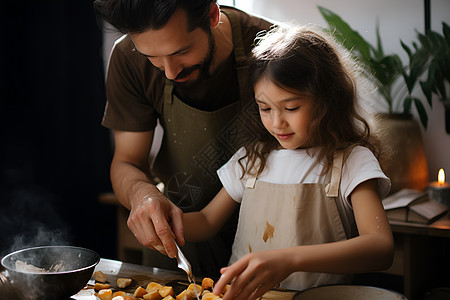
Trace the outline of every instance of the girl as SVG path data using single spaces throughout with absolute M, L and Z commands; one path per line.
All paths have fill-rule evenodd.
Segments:
M 259 40 L 250 63 L 250 77 L 264 131 L 253 130 L 259 135 L 255 142 L 240 149 L 218 172 L 223 188 L 203 211 L 184 214 L 185 240 L 197 241 L 213 237 L 240 203 L 239 221 L 229 266 L 221 270 L 222 275 L 214 289 L 215 295 L 223 292 L 227 283 L 231 284 L 223 299 L 256 299 L 278 284 L 283 288 L 299 290 L 325 284 L 348 283 L 352 280 L 351 274 L 386 269 L 391 265 L 393 257 L 393 237 L 380 199 L 390 190 L 390 181 L 383 173 L 376 157 L 380 152 L 370 133 L 368 124 L 357 111 L 357 99 L 356 82 L 358 73 L 347 54 L 326 34 L 312 28 L 283 25 L 272 30 Z

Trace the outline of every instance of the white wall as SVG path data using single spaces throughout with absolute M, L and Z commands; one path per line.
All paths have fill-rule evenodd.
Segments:
M 318 5 L 328 8 L 339 15 L 370 42 L 375 43 L 375 28 L 378 20 L 385 53 L 398 53 L 403 60 L 407 56 L 399 43 L 400 39 L 409 45 L 415 40 L 416 30 L 424 32 L 424 0 L 380 0 L 376 1 L 360 0 L 250 0 L 236 0 L 236 6 L 254 14 L 261 15 L 277 21 L 289 21 L 301 24 L 312 23 L 326 26 L 325 22 L 317 9 Z M 450 181 L 450 135 L 445 132 L 444 108 L 442 103 L 435 97 L 432 109 L 428 108 L 428 115 L 429 119 L 428 130 L 423 130 L 423 135 L 427 156 L 430 181 L 436 181 L 439 168 L 445 168 L 447 181 Z M 450 24 L 450 0 L 431 0 L 431 29 L 442 32 L 441 21 Z M 418 90 L 417 95 L 423 97 Z

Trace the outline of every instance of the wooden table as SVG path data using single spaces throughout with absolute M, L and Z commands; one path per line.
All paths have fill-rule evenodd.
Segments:
M 128 263 L 106 259 L 101 259 L 100 262 L 95 269 L 95 271 L 101 271 L 106 275 L 108 283 L 110 284 L 113 291 L 122 290 L 128 293 L 133 293 L 138 286 L 146 287 L 149 282 L 154 281 L 163 284 L 186 284 L 187 288 L 187 278 L 185 273 L 166 270 Z M 292 300 L 297 292 L 276 290 L 271 290 L 264 295 L 262 299 L 265 300 Z M 92 278 L 87 287 L 75 295 L 71 297 L 71 299 L 84 300 L 99 299 L 94 296 L 94 290 L 88 287 L 95 281 Z M 118 289 L 116 283 L 118 277 L 129 278 L 134 279 L 131 285 L 125 289 Z
M 450 287 L 450 213 L 429 225 L 418 224 L 405 222 L 390 221 L 391 226 L 394 236 L 396 246 L 394 262 L 391 268 L 386 273 L 403 276 L 403 283 L 404 289 L 403 294 L 410 300 L 420 300 L 424 299 L 424 294 L 434 288 L 439 287 Z

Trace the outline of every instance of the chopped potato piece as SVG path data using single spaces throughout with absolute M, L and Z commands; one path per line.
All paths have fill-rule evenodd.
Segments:
M 212 289 L 214 286 L 214 280 L 207 277 L 203 278 L 201 285 L 190 283 L 186 289 L 176 296 L 174 294 L 173 286 L 166 286 L 154 281 L 150 282 L 145 289 L 139 285 L 132 296 L 124 291 L 117 291 L 113 293 L 110 288 L 110 284 L 106 284 L 106 276 L 100 271 L 94 273 L 96 280 L 95 286 L 94 287 L 100 300 L 137 300 L 141 299 L 148 300 L 196 300 L 198 296 L 202 300 L 222 300 L 223 294 L 219 295 L 212 294 Z M 120 288 L 126 288 L 134 281 L 129 278 L 117 278 L 117 286 Z M 226 285 L 224 293 L 229 289 L 230 285 Z
M 162 289 L 162 285 L 156 282 L 151 282 L 147 285 L 146 289 L 147 291 L 151 291 L 155 290 L 158 291 L 161 287 Z
M 203 290 L 211 289 L 213 287 L 214 283 L 213 279 L 206 277 L 204 278 L 203 278 L 201 286 L 202 286 Z
M 135 291 L 133 295 L 134 297 L 139 298 L 143 298 L 144 295 L 148 293 L 146 289 L 145 289 L 140 286 L 135 290 Z
M 112 290 L 110 289 L 103 289 L 99 291 L 97 295 L 101 300 L 112 300 Z
M 148 293 L 144 295 L 143 294 L 143 299 L 148 300 L 161 300 L 162 298 L 158 291 L 156 290 L 150 290 L 152 291 L 148 291 Z
M 188 291 L 192 291 L 194 293 L 194 297 L 196 295 L 201 295 L 203 291 L 203 290 L 202 286 L 193 283 L 189 285 L 187 289 Z
M 204 300 L 213 300 L 220 299 L 220 297 L 219 296 L 214 294 L 211 292 L 207 292 L 203 294 L 201 299 Z
M 105 274 L 101 271 L 96 271 L 94 274 L 95 280 L 100 283 L 106 283 L 107 279 Z
M 112 295 L 113 299 L 111 300 L 115 300 L 115 298 L 118 298 L 118 300 L 136 300 L 136 298 L 132 296 L 128 295 L 124 292 L 123 291 L 119 291 L 119 292 L 112 293 L 114 294 Z
M 131 284 L 132 280 L 133 279 L 127 278 L 118 278 L 117 281 L 117 286 L 120 288 L 125 288 Z
M 102 283 L 95 283 L 94 288 L 97 292 L 98 291 L 105 289 L 109 289 L 111 287 L 110 284 Z
M 176 296 L 176 300 L 193 300 L 195 296 L 195 294 L 191 293 L 193 292 L 187 290 L 183 290 L 181 293 Z
M 173 287 L 169 286 L 165 286 L 161 287 L 158 291 L 159 293 L 162 297 L 173 296 L 174 294 Z

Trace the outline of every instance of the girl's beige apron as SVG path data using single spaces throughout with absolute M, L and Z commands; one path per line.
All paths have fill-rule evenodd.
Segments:
M 326 243 L 343 240 L 352 235 L 352 221 L 341 222 L 349 218 L 340 218 L 344 211 L 342 201 L 336 201 L 338 196 L 343 160 L 343 152 L 338 152 L 335 156 L 331 173 L 327 177 L 329 184 L 317 184 L 311 183 L 301 184 L 275 184 L 260 181 L 253 177 L 247 180 L 240 210 L 238 227 L 230 263 L 233 263 L 246 254 L 253 252 L 281 249 L 295 246 Z M 280 286 L 289 289 L 300 290 L 324 284 L 349 283 L 353 277 L 347 275 L 295 272 L 283 281 Z
M 251 134 L 242 127 L 238 117 L 243 107 L 242 103 L 248 103 L 252 92 L 247 83 L 246 60 L 239 19 L 232 11 L 226 10 L 232 29 L 235 66 L 237 71 L 241 101 L 237 101 L 216 111 L 203 111 L 190 106 L 179 99 L 173 92 L 173 84 L 166 79 L 164 94 L 164 103 L 162 123 L 164 130 L 164 135 L 160 149 L 151 172 L 165 184 L 165 193 L 167 197 L 185 212 L 200 210 L 210 202 L 222 186 L 216 172 L 237 150 L 240 143 Z M 223 238 L 217 238 L 207 243 L 200 243 L 185 245 L 184 250 L 194 268 L 194 272 L 211 273 L 218 274 L 220 266 L 226 266 L 231 252 L 231 246 L 236 229 L 237 213 L 233 222 L 229 223 L 221 233 L 228 241 L 228 245 L 224 244 Z M 176 269 L 176 263 L 153 251 L 145 250 L 143 261 L 145 265 Z M 201 257 L 200 261 L 197 256 L 197 252 Z

